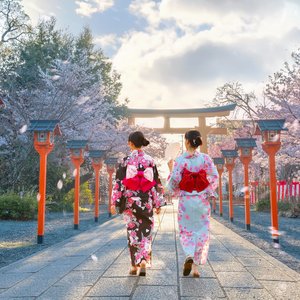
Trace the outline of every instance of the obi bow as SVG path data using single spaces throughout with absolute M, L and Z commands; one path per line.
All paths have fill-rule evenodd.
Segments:
M 186 169 L 184 169 L 182 176 L 182 180 L 180 181 L 179 186 L 180 189 L 189 192 L 193 192 L 191 191 L 196 190 L 197 192 L 201 192 L 209 186 L 209 182 L 207 179 L 207 175 L 205 170 L 201 170 L 198 172 L 191 172 Z
M 128 165 L 126 171 L 126 178 L 124 178 L 122 182 L 125 187 L 130 190 L 141 190 L 145 192 L 151 189 L 156 184 L 155 180 L 153 180 L 154 176 L 153 173 L 153 169 L 152 167 L 148 167 L 143 171 L 139 171 L 136 167 L 132 165 Z

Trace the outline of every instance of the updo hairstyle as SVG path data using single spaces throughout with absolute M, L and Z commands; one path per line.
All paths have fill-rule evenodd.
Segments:
M 146 139 L 145 138 L 142 132 L 139 131 L 135 131 L 130 134 L 128 138 L 128 141 L 132 142 L 136 148 L 142 148 L 140 147 L 145 146 L 149 145 L 150 142 Z
M 185 133 L 185 139 L 189 141 L 190 145 L 194 148 L 198 148 L 197 147 L 202 145 L 202 141 L 200 132 L 196 130 L 190 130 Z

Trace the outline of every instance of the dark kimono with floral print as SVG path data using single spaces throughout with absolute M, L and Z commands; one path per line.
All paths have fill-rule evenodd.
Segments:
M 140 150 L 133 150 L 129 157 L 124 158 L 122 163 L 119 166 L 116 173 L 116 177 L 113 189 L 112 202 L 117 207 L 121 197 L 123 196 L 127 198 L 126 208 L 123 214 L 126 224 L 129 250 L 130 252 L 131 264 L 134 266 L 140 264 L 143 259 L 150 263 L 151 256 L 152 234 L 154 225 L 153 208 L 158 208 L 163 204 L 163 199 L 160 179 L 153 158 Z M 149 167 L 153 168 L 153 178 L 157 184 L 145 193 L 141 190 L 129 190 L 124 186 L 123 181 L 126 177 L 127 165 L 135 166 L 137 170 L 142 171 Z

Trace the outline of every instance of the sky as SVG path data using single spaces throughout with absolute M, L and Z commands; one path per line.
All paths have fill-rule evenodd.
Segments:
M 300 34 L 300 1 L 293 0 L 152 0 L 22 0 L 26 11 L 35 23 L 39 18 L 56 17 L 59 27 L 67 29 L 77 35 L 86 24 L 91 28 L 97 44 L 112 61 L 114 67 L 120 75 L 123 86 L 121 98 L 128 98 L 130 108 L 187 108 L 204 107 L 214 98 L 217 88 L 230 81 L 240 81 L 247 92 L 256 91 L 258 97 L 262 97 L 261 91 L 268 80 L 268 76 L 279 70 L 285 62 L 290 60 L 291 52 L 299 48 Z

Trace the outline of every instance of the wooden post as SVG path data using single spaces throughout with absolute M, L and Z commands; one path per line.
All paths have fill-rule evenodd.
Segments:
M 223 170 L 218 170 L 219 176 L 219 215 L 222 216 L 223 216 L 223 206 L 222 199 L 223 201 L 222 196 L 223 198 L 222 191 L 222 176 Z
M 109 175 L 109 191 L 108 212 L 109 217 L 111 217 L 112 213 L 111 212 L 112 198 L 111 200 L 112 196 L 112 176 L 115 170 L 116 169 L 112 166 L 108 166 L 110 167 L 107 167 L 107 171 Z
M 232 174 L 234 166 L 235 165 L 230 164 L 226 164 L 226 167 L 228 171 L 229 175 L 229 213 L 230 221 L 233 222 L 234 217 L 233 200 L 233 189 Z
M 263 150 L 268 154 L 269 158 L 269 178 L 270 196 L 271 214 L 272 234 L 272 238 L 274 243 L 279 243 L 279 238 L 278 229 L 279 231 L 278 214 L 277 197 L 276 184 L 277 180 L 276 179 L 276 169 L 275 158 L 276 152 L 280 149 L 281 143 L 279 142 L 277 143 L 263 143 L 262 146 Z
M 95 212 L 94 216 L 95 218 L 95 222 L 98 222 L 99 216 L 99 179 L 100 181 L 99 173 L 102 167 L 102 163 L 100 162 L 93 162 L 92 165 L 94 169 L 95 177 Z
M 245 213 L 245 221 L 246 229 L 249 230 L 250 230 L 251 219 L 250 214 L 250 201 L 249 182 L 249 164 L 251 160 L 251 157 L 240 157 L 240 159 L 244 166 L 244 195 Z
M 81 164 L 84 162 L 83 154 L 83 150 L 79 150 L 81 151 L 81 156 L 79 157 L 71 155 L 71 159 L 76 171 L 75 178 L 74 197 L 74 228 L 75 230 L 79 229 L 79 214 L 80 194 L 80 168 Z
M 48 154 L 52 151 L 53 147 L 53 145 L 37 145 L 35 142 L 35 148 L 38 153 L 39 153 L 40 157 L 40 162 L 39 183 L 38 208 L 38 219 L 37 238 L 37 242 L 38 244 L 42 244 L 44 240 L 45 215 L 46 193 L 46 185 L 47 163 L 47 158 Z

